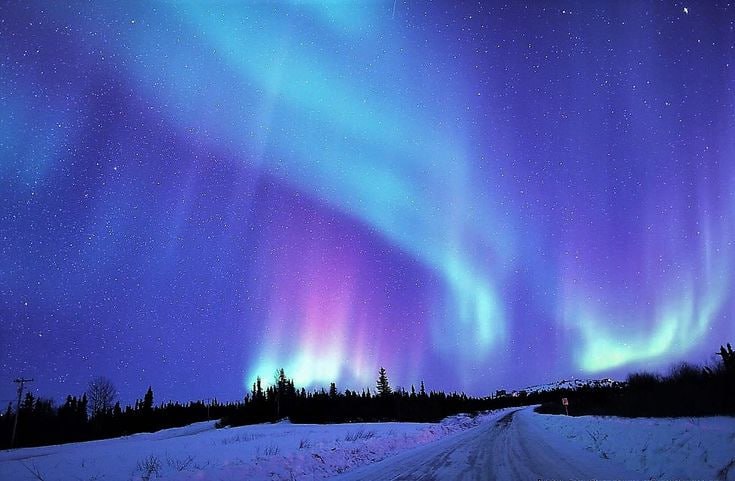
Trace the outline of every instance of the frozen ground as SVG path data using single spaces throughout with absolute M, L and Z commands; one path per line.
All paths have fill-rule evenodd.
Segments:
M 334 481 L 381 480 L 478 480 L 579 479 L 702 479 L 735 481 L 735 418 L 665 419 L 630 419 L 595 417 L 568 417 L 535 414 L 530 408 L 499 411 L 475 418 L 457 416 L 438 424 L 391 423 L 377 424 L 308 425 L 274 424 L 215 430 L 212 423 L 200 423 L 187 427 L 111 440 L 0 452 L 0 480 L 87 480 L 123 481 L 152 479 L 173 480 L 312 480 L 335 476 Z
M 265 424 L 215 430 L 213 421 L 149 434 L 138 434 L 122 438 L 81 443 L 6 451 L 0 451 L 0 480 L 88 481 L 175 480 L 267 480 L 320 479 L 344 472 L 357 466 L 378 461 L 402 451 L 435 441 L 492 419 L 494 414 L 472 418 L 464 415 L 448 418 L 440 423 L 365 423 L 322 425 Z
M 535 414 L 530 407 L 505 413 L 494 422 L 486 423 L 456 435 L 419 448 L 401 453 L 380 463 L 362 467 L 338 477 L 333 481 L 412 480 L 438 481 L 443 480 L 527 480 L 544 479 L 687 480 L 735 480 L 735 418 L 680 419 L 634 419 L 554 416 Z
M 613 417 L 595 417 L 591 416 L 571 417 L 524 413 L 528 427 L 528 435 L 551 443 L 566 441 L 577 446 L 583 446 L 585 450 L 605 460 L 611 460 L 631 471 L 645 475 L 645 479 L 699 479 L 735 481 L 735 417 L 683 418 L 645 418 L 629 419 Z

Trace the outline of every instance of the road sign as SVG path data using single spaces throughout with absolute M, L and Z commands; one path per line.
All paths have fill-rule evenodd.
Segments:
M 562 403 L 564 406 L 568 406 L 569 404 L 568 398 L 564 397 L 563 399 L 562 397 Z

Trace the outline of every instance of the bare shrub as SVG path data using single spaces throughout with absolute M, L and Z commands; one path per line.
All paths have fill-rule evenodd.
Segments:
M 345 441 L 353 442 L 361 439 L 365 439 L 365 440 L 373 438 L 376 434 L 375 431 L 366 431 L 365 429 L 361 429 L 356 432 L 352 433 L 352 432 L 348 433 L 345 437 Z
M 184 458 L 175 458 L 167 457 L 167 464 L 170 468 L 180 472 L 190 468 L 194 464 L 194 459 L 191 455 Z
M 140 476 L 143 481 L 148 481 L 153 478 L 157 478 L 160 477 L 160 472 L 162 465 L 160 460 L 157 456 L 149 455 L 149 456 L 138 461 L 136 467 L 136 473 L 140 473 Z

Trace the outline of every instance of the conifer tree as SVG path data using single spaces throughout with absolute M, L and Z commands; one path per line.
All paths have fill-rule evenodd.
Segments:
M 390 395 L 392 392 L 387 375 L 385 368 L 381 367 L 379 371 L 379 376 L 377 380 L 376 385 L 377 391 L 379 395 L 384 397 Z
M 77 405 L 77 415 L 81 423 L 86 423 L 88 419 L 88 399 L 86 393 L 84 393 L 80 401 Z
M 153 392 L 151 387 L 150 385 L 144 397 L 142 408 L 143 412 L 147 414 L 151 413 L 153 408 Z
M 727 343 L 727 348 L 721 345 L 720 352 L 716 354 L 722 358 L 723 365 L 726 370 L 730 372 L 735 372 L 735 354 L 730 343 Z
M 262 388 L 262 380 L 260 376 L 256 377 L 256 381 L 253 385 L 253 400 L 259 402 L 263 400 L 264 400 L 264 392 Z
M 31 392 L 26 392 L 26 394 L 20 408 L 22 411 L 26 411 L 30 414 L 33 410 L 35 402 L 35 398 Z
M 282 368 L 276 372 L 275 378 L 276 382 L 275 393 L 275 413 L 277 419 L 283 416 L 288 416 L 288 398 L 294 397 L 295 393 L 295 388 L 292 381 L 286 377 L 284 369 Z

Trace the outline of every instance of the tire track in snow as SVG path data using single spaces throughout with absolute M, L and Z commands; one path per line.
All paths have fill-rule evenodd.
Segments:
M 488 481 L 492 480 L 525 481 L 532 479 L 592 479 L 604 477 L 635 478 L 635 474 L 609 461 L 603 460 L 590 453 L 574 450 L 568 455 L 564 445 L 551 446 L 534 434 L 533 417 L 524 412 L 521 416 L 518 409 L 504 414 L 500 418 L 429 445 L 424 446 L 332 479 L 336 481 L 373 481 L 377 480 L 394 481 Z

